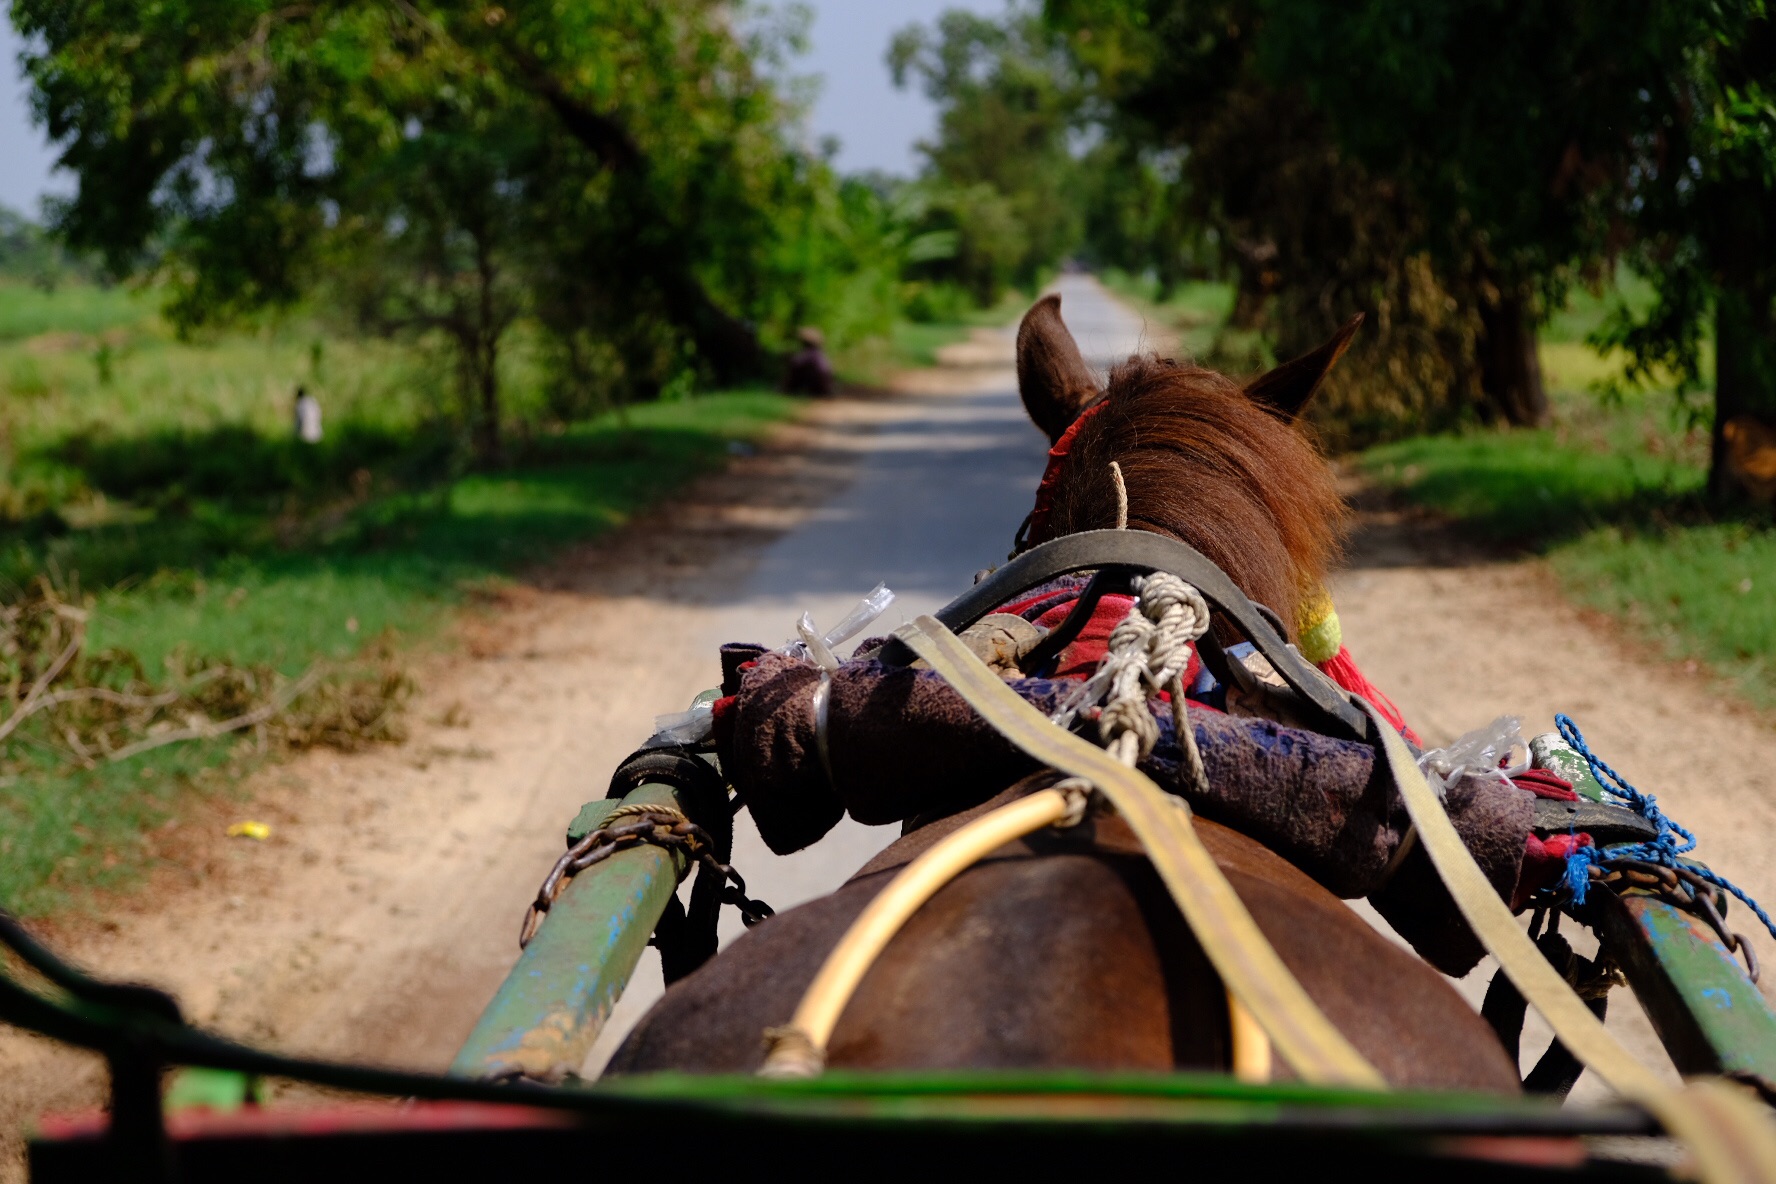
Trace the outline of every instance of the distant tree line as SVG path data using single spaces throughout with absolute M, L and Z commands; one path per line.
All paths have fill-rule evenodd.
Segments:
M 24 281 L 50 292 L 65 279 L 100 280 L 104 278 L 92 260 L 70 251 L 40 224 L 17 211 L 0 204 L 0 276 Z

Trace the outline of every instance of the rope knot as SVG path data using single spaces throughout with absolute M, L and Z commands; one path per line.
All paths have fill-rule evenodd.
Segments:
M 1122 763 L 1132 766 L 1151 753 L 1160 735 L 1159 723 L 1148 703 L 1154 692 L 1170 694 L 1174 725 L 1184 757 L 1185 772 L 1193 789 L 1207 790 L 1206 774 L 1185 709 L 1183 675 L 1190 665 L 1193 643 L 1207 631 L 1210 621 L 1209 606 L 1196 588 L 1170 573 L 1154 573 L 1132 581 L 1137 602 L 1111 632 L 1107 652 L 1097 671 L 1069 698 L 1056 720 L 1064 725 L 1083 707 L 1106 697 L 1097 724 L 1103 745 Z

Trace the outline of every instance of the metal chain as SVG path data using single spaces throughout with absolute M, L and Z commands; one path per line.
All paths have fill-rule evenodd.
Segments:
M 1740 954 L 1746 963 L 1748 977 L 1754 985 L 1759 981 L 1760 968 L 1755 951 L 1745 936 L 1728 928 L 1723 916 L 1726 902 L 1724 891 L 1682 864 L 1671 866 L 1619 856 L 1589 867 L 1590 881 L 1614 888 L 1627 887 L 1650 892 L 1678 908 L 1700 915 L 1708 924 L 1728 951 Z
M 643 844 L 658 846 L 685 856 L 684 874 L 694 865 L 705 869 L 723 882 L 721 902 L 738 906 L 744 924 L 749 928 L 775 914 L 769 904 L 747 897 L 745 880 L 732 866 L 720 863 L 714 856 L 715 845 L 710 835 L 675 807 L 637 804 L 617 806 L 604 825 L 581 838 L 559 858 L 540 886 L 536 898 L 527 910 L 520 936 L 520 948 L 527 946 L 570 878 L 621 851 Z

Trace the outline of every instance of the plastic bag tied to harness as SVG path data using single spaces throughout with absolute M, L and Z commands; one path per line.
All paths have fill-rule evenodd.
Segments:
M 797 623 L 798 638 L 788 642 L 776 652 L 812 660 L 825 671 L 836 670 L 841 663 L 834 653 L 834 649 L 855 637 L 882 615 L 894 602 L 896 594 L 880 581 L 874 588 L 857 602 L 829 631 L 818 633 L 810 612 L 803 612 Z M 696 703 L 689 711 L 659 715 L 655 719 L 651 743 L 668 743 L 691 746 L 707 742 L 714 728 L 713 701 Z
M 1514 716 L 1501 716 L 1485 726 L 1465 733 L 1447 746 L 1425 751 L 1418 760 L 1419 767 L 1440 797 L 1466 775 L 1509 782 L 1530 768 L 1529 750 L 1521 731 L 1521 718 Z M 1512 759 L 1520 750 L 1521 759 Z

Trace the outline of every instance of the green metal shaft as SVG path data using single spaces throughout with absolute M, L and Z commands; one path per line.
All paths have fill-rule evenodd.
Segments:
M 617 854 L 570 880 L 452 1063 L 451 1074 L 473 1078 L 502 1077 L 517 1073 L 532 1079 L 553 1081 L 576 1075 L 635 968 L 680 879 L 679 857 L 658 846 L 643 844 Z M 622 800 L 627 804 L 687 806 L 670 786 L 646 783 Z
M 1631 890 L 1620 895 L 1593 889 L 1601 901 L 1591 913 L 1605 947 L 1615 957 L 1678 1070 L 1686 1074 L 1724 1073 L 1759 1081 L 1776 1088 L 1776 1016 L 1736 959 L 1702 919 L 1656 897 Z

